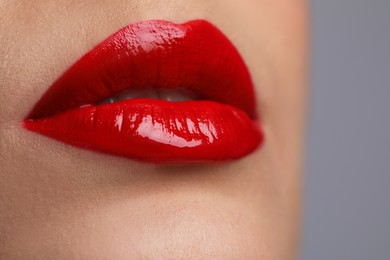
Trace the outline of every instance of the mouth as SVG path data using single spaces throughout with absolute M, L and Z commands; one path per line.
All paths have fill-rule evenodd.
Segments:
M 251 153 L 263 143 L 264 135 L 257 117 L 254 87 L 248 70 L 238 51 L 225 35 L 213 25 L 203 20 L 196 20 L 181 24 L 158 20 L 153 20 L 128 25 L 109 37 L 86 54 L 67 70 L 49 89 L 41 98 L 23 122 L 23 126 L 27 129 L 73 146 L 142 161 L 160 163 L 175 163 L 214 162 L 239 159 Z

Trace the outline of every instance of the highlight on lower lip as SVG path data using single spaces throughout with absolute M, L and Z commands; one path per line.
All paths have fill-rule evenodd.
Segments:
M 91 149 L 107 153 L 145 161 L 172 163 L 201 162 L 228 160 L 240 158 L 254 150 L 260 143 L 263 137 L 260 130 L 245 113 L 236 108 L 227 105 L 223 105 L 210 101 L 192 101 L 176 103 L 162 100 L 142 99 L 132 99 L 115 103 L 97 106 L 89 106 L 65 112 L 56 116 L 37 120 L 25 120 L 24 125 L 27 129 L 75 146 Z
M 196 20 L 181 24 L 158 20 L 130 24 L 109 37 L 86 54 L 66 71 L 49 89 L 34 107 L 22 124 L 26 129 L 77 147 L 149 162 L 171 163 L 215 162 L 242 158 L 249 154 L 262 144 L 264 135 L 257 118 L 254 89 L 247 67 L 237 50 L 224 34 L 212 24 L 203 20 Z

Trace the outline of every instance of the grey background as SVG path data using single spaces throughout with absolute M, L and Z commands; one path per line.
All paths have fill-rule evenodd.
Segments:
M 361 260 L 390 260 L 390 35 L 390 0 L 312 0 L 312 33 L 313 41 L 311 110 L 307 154 L 306 187 L 305 235 L 302 260 Z

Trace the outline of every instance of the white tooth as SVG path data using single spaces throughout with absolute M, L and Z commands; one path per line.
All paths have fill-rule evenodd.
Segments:
M 148 89 L 144 90 L 138 91 L 138 96 L 139 98 L 143 98 L 158 99 L 158 94 L 157 90 L 153 89 Z
M 160 90 L 159 94 L 159 98 L 165 100 L 173 102 L 178 102 L 187 101 L 193 99 L 194 99 L 190 94 L 186 93 L 183 92 L 185 91 L 175 90 Z
M 110 98 L 104 100 L 98 103 L 98 105 L 107 104 L 130 99 L 138 98 L 142 98 L 159 99 L 168 101 L 173 102 L 179 102 L 198 99 L 196 95 L 186 90 L 180 89 L 146 89 L 144 90 L 132 90 L 124 92 Z
M 136 92 L 126 92 L 122 93 L 112 98 L 117 101 L 121 101 L 134 98 L 137 97 L 135 93 Z
M 109 98 L 104 100 L 103 100 L 97 103 L 99 105 L 109 104 L 115 102 L 114 98 Z
M 115 100 L 118 101 L 119 101 L 136 98 L 149 98 L 158 99 L 156 90 L 150 89 L 146 89 L 148 90 L 143 90 L 127 91 L 115 96 Z
M 176 102 L 186 101 L 190 99 L 186 96 L 180 93 L 176 92 L 170 92 L 172 93 L 167 93 L 166 97 L 165 99 L 169 101 Z

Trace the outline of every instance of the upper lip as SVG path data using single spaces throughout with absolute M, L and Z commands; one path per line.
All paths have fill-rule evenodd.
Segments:
M 257 122 L 254 88 L 246 65 L 236 49 L 223 33 L 207 21 L 196 20 L 181 24 L 158 20 L 135 23 L 125 27 L 109 37 L 85 55 L 66 71 L 49 89 L 41 98 L 24 121 L 25 128 L 72 145 L 136 159 L 159 162 L 172 162 L 215 161 L 240 158 L 252 152 L 263 140 L 263 134 Z M 114 97 L 128 97 L 129 91 L 135 93 L 144 93 L 148 89 L 167 95 L 183 97 L 172 92 L 182 90 L 193 93 L 201 100 L 176 103 L 152 99 L 138 98 L 107 104 L 106 99 Z
M 234 106 L 244 111 L 252 118 L 256 118 L 256 110 L 254 88 L 248 71 L 244 62 L 236 49 L 231 43 L 215 26 L 204 20 L 196 20 L 181 24 L 177 24 L 166 21 L 154 20 L 146 22 L 141 22 L 130 25 L 113 34 L 84 56 L 69 69 L 56 81 L 35 106 L 27 117 L 29 119 L 36 119 L 51 116 L 72 109 L 86 105 L 95 104 L 103 100 L 126 90 L 150 88 L 187 88 L 203 99 L 210 100 Z M 146 54 L 148 59 L 143 58 Z

